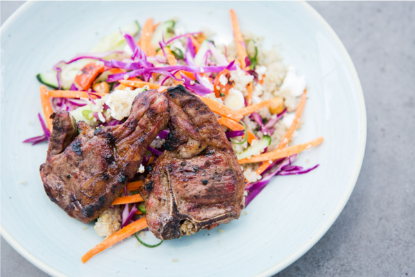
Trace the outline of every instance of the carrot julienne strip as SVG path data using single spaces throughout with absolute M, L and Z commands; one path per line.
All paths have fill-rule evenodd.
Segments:
M 274 99 L 270 99 L 266 100 L 256 104 L 248 106 L 237 111 L 237 112 L 243 116 L 248 115 L 259 110 L 263 108 L 268 107 L 272 104 L 273 100 Z
M 119 82 L 124 85 L 132 87 L 141 88 L 145 86 L 147 86 L 151 89 L 156 89 L 160 88 L 160 85 L 152 83 L 141 81 L 124 80 L 120 80 Z
M 231 19 L 234 37 L 236 49 L 237 49 L 237 53 L 238 55 L 242 70 L 246 67 L 245 60 L 247 56 L 247 52 L 244 46 L 244 42 L 237 17 L 234 11 L 231 8 L 230 13 Z
M 303 112 L 306 100 L 306 90 L 305 90 L 300 100 L 300 102 L 296 110 L 295 118 L 289 129 L 287 131 L 277 148 L 277 150 L 280 150 L 286 147 L 286 146 L 290 140 L 298 126 L 300 120 Z M 259 167 L 257 169 L 255 173 L 259 175 L 263 173 L 270 165 L 269 163 L 264 163 Z
M 168 63 L 172 66 L 177 65 L 177 62 L 174 56 L 170 54 L 168 54 L 167 57 Z M 178 71 L 174 76 L 178 79 L 182 79 L 180 73 L 180 71 Z M 175 85 L 182 84 L 184 83 L 181 81 L 174 80 L 174 83 Z
M 44 115 L 47 126 L 49 130 L 51 129 L 52 125 L 52 120 L 50 117 L 53 112 L 53 109 L 50 100 L 49 92 L 46 87 L 47 86 L 42 85 L 40 88 L 40 97 Z
M 238 161 L 239 164 L 252 163 L 270 161 L 275 160 L 297 154 L 307 149 L 320 145 L 323 141 L 323 137 L 319 137 L 319 138 L 313 140 L 306 143 L 301 144 L 283 149 L 274 151 L 251 157 L 250 159 L 246 158 L 239 160 Z
M 140 194 L 138 194 L 134 195 L 121 197 L 116 198 L 112 204 L 112 205 L 116 205 L 127 204 L 141 202 L 143 201 L 143 199 Z
M 251 81 L 246 87 L 248 94 L 246 98 L 247 104 L 249 107 L 251 104 L 251 102 L 253 90 L 253 84 Z
M 144 229 L 148 226 L 145 217 L 144 217 L 132 223 L 131 223 L 120 230 L 116 232 L 97 245 L 86 253 L 81 259 L 83 263 L 85 263 L 91 258 L 95 255 L 101 252 L 115 244 L 132 235 L 138 232 L 139 231 Z
M 142 30 L 140 39 L 139 40 L 138 44 L 142 50 L 146 53 L 147 56 L 151 56 L 148 54 L 152 54 L 150 44 L 151 46 L 151 41 L 152 35 L 154 31 L 153 18 L 149 18 L 145 23 Z M 155 48 L 154 51 L 155 53 Z
M 237 111 L 235 111 L 222 104 L 219 103 L 211 99 L 203 97 L 199 97 L 213 112 L 225 117 L 229 118 L 237 122 L 238 122 L 244 117 Z
M 143 182 L 144 181 L 134 181 L 136 182 L 132 182 L 128 184 L 127 185 L 127 191 L 132 191 L 137 190 L 142 186 Z
M 88 98 L 88 93 L 84 91 L 80 91 L 60 90 L 51 90 L 53 91 L 49 91 L 49 97 L 64 98 Z M 96 95 L 98 95 L 102 97 L 108 94 L 104 93 L 91 93 L 90 96 L 96 98 L 97 98 Z

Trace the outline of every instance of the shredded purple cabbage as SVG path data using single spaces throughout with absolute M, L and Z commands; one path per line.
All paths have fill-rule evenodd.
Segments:
M 235 70 L 237 66 L 234 66 L 234 61 L 227 66 L 213 66 L 203 67 L 187 66 L 181 65 L 161 67 L 152 67 L 142 68 L 128 72 L 119 73 L 117 74 L 113 74 L 108 76 L 107 82 L 112 82 L 120 80 L 123 80 L 125 75 L 127 75 L 127 79 L 132 77 L 136 77 L 140 75 L 154 73 L 159 73 L 164 74 L 179 70 L 182 70 L 194 73 L 204 73 L 220 72 L 226 69 Z M 135 63 L 130 63 L 133 64 Z
M 271 173 L 264 177 L 260 180 L 254 183 L 248 184 L 245 189 L 246 190 L 248 191 L 248 195 L 246 198 L 245 207 L 247 207 L 252 200 L 261 192 L 270 181 L 281 169 L 283 167 L 290 164 L 291 160 L 289 159 L 295 160 L 296 155 L 294 155 L 294 156 L 286 158 L 280 163 L 278 165 L 276 169 Z
M 262 133 L 266 135 L 270 135 L 272 134 L 271 130 L 270 130 L 264 125 L 261 117 L 258 113 L 254 112 L 250 115 L 250 118 L 254 120 L 259 126 L 260 124 L 261 129 L 260 129 Z
M 203 32 L 194 32 L 192 33 L 187 33 L 180 35 L 177 36 L 172 38 L 166 42 L 164 41 L 164 37 L 163 40 L 163 44 L 167 45 L 173 41 L 182 37 L 187 36 L 198 34 L 200 34 Z
M 243 136 L 245 134 L 245 130 L 237 130 L 235 131 L 229 131 L 225 133 L 227 138 L 229 138 L 227 139 L 235 137 L 239 136 Z
M 319 166 L 319 164 L 313 167 L 308 169 L 304 169 L 300 166 L 293 166 L 292 163 L 296 160 L 297 154 L 274 162 L 272 166 L 266 170 L 263 174 L 264 175 L 262 179 L 254 183 L 248 184 L 245 189 L 248 191 L 248 195 L 246 198 L 246 202 L 245 206 L 247 206 L 263 189 L 270 181 L 274 176 L 279 175 L 284 176 L 289 175 L 293 175 L 304 174 L 309 172 L 313 170 Z M 268 173 L 273 166 L 273 165 L 277 165 L 276 169 L 272 173 Z
M 276 116 L 272 116 L 268 122 L 266 123 L 264 127 L 268 129 L 273 127 L 282 117 L 285 113 L 286 113 L 287 109 L 284 109 L 281 113 Z
M 157 156 L 159 156 L 163 153 L 162 152 L 158 150 L 153 148 L 150 146 L 148 146 L 147 149 L 149 151 L 153 154 Z
M 125 204 L 126 207 L 123 212 L 122 217 L 122 227 L 124 227 L 129 224 L 136 211 L 138 210 L 136 204 L 134 204 L 130 212 L 124 216 L 124 211 L 127 210 L 128 212 L 128 204 Z
M 161 139 L 165 139 L 168 135 L 170 131 L 168 130 L 162 130 L 158 135 Z
M 196 54 L 195 49 L 195 48 L 190 37 L 188 37 L 187 40 L 187 50 L 189 54 L 190 52 L 191 57 L 193 57 L 194 58 Z
M 44 133 L 43 135 L 30 138 L 23 141 L 23 143 L 32 143 L 32 145 L 35 145 L 39 143 L 44 141 L 48 141 L 50 137 L 50 132 L 47 127 L 40 113 L 38 113 L 38 117 L 41 124 L 42 129 Z
M 182 77 L 184 78 L 184 86 L 189 90 L 200 96 L 203 96 L 212 93 L 212 91 L 200 84 L 199 84 L 192 80 L 188 77 L 183 74 L 182 73 Z

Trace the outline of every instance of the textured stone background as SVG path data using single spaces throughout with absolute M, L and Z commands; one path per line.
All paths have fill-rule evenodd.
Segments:
M 366 102 L 368 125 L 367 147 L 362 169 L 355 189 L 343 212 L 328 232 L 312 249 L 296 262 L 276 276 L 280 277 L 291 276 L 415 276 L 415 172 L 413 168 L 415 164 L 415 82 L 415 2 L 310 2 L 312 6 L 327 20 L 345 45 L 356 67 L 362 84 Z M 28 262 L 10 247 L 7 242 L 1 239 L 1 276 L 6 277 L 35 276 L 47 276 Z M 20 2 L 1 2 L 1 24 L 22 4 Z

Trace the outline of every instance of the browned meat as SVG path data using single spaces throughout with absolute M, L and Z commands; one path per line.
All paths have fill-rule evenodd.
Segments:
M 158 158 L 150 175 L 146 180 L 140 192 L 145 200 L 147 222 L 150 229 L 156 237 L 165 240 L 181 237 L 186 234 L 190 235 L 202 229 L 209 229 L 238 218 L 243 207 L 244 180 L 241 168 L 231 146 L 214 115 L 207 106 L 194 95 L 186 91 L 182 85 L 168 90 L 169 108 L 171 120 L 169 124 L 171 131 L 164 144 L 165 152 Z
M 97 129 L 93 129 L 83 122 L 79 122 L 78 127 L 68 112 L 58 112 L 53 119 L 53 129 L 50 140 L 46 163 L 41 165 L 40 172 L 45 190 L 50 199 L 62 208 L 71 216 L 85 223 L 94 219 L 107 209 L 123 188 L 138 170 L 146 149 L 161 130 L 165 129 L 169 120 L 168 109 L 168 101 L 165 94 L 160 93 L 155 90 L 151 90 L 139 94 L 134 100 L 129 118 L 121 125 L 104 127 Z

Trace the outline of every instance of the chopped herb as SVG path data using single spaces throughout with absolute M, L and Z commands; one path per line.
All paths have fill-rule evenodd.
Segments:
M 256 42 L 255 41 L 251 39 L 248 43 L 248 45 L 251 41 L 253 43 L 255 51 L 255 55 L 252 57 L 248 56 L 248 57 L 250 61 L 250 69 L 253 70 L 258 63 L 257 59 L 258 53 L 258 49 L 256 45 Z

